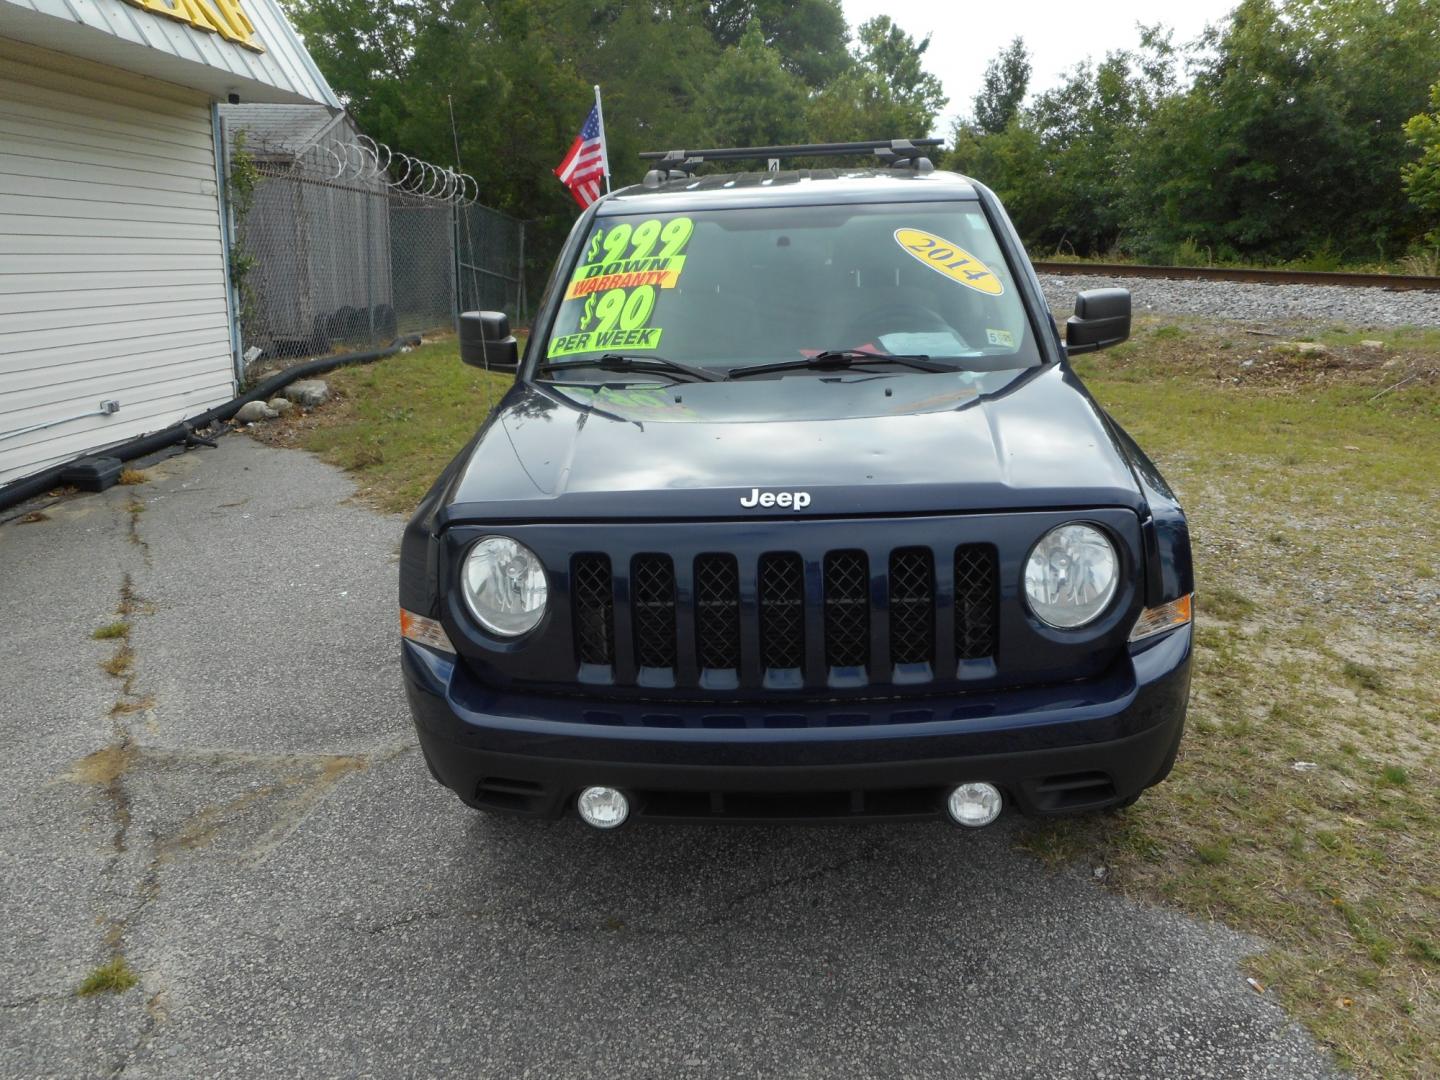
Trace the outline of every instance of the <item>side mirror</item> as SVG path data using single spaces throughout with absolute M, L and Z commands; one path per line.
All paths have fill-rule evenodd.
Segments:
M 1068 354 L 1073 355 L 1110 347 L 1127 339 L 1130 333 L 1131 319 L 1131 294 L 1127 288 L 1105 288 L 1079 292 L 1076 297 L 1074 313 L 1066 322 L 1066 345 Z
M 470 311 L 460 314 L 459 327 L 460 352 L 463 363 L 489 370 L 512 371 L 518 367 L 519 352 L 517 340 L 511 333 L 508 318 L 503 312 L 485 311 Z

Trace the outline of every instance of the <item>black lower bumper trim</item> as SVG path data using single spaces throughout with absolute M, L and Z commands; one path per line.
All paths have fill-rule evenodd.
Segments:
M 1109 743 L 981 757 L 825 767 L 719 767 L 588 762 L 493 753 L 422 739 L 432 771 L 470 806 L 496 812 L 550 818 L 563 814 L 581 788 L 598 784 L 620 788 L 631 796 L 635 818 L 695 821 L 749 821 L 832 822 L 852 820 L 916 820 L 941 815 L 945 796 L 957 783 L 980 779 L 1000 786 L 1009 803 L 1028 815 L 1052 815 L 1089 811 L 1124 802 L 1164 777 L 1183 729 L 1179 722 Z

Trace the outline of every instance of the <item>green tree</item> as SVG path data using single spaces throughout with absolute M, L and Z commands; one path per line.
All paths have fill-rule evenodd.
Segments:
M 403 0 L 310 0 L 286 4 L 288 15 L 306 41 L 312 55 L 355 117 L 364 116 L 370 124 L 384 131 L 405 112 L 405 82 L 411 68 L 416 38 L 428 14 L 422 5 Z
M 1023 112 L 1003 131 L 988 135 L 969 122 L 958 121 L 952 134 L 953 148 L 944 165 L 979 180 L 995 190 L 1020 234 L 1029 243 L 1053 247 L 1057 229 L 1062 237 L 1065 224 L 1062 189 L 1055 176 L 1049 149 L 1042 134 Z
M 862 25 L 859 32 L 860 47 L 857 60 L 887 84 L 893 100 L 914 112 L 916 118 L 923 118 L 924 128 L 927 132 L 935 116 L 947 102 L 940 79 L 924 69 L 924 57 L 931 41 L 928 35 L 918 42 L 893 23 L 889 16 L 881 15 L 873 18 Z
M 1023 237 L 1033 245 L 1082 253 L 1106 252 L 1120 242 L 1128 227 L 1129 194 L 1135 182 L 1132 154 L 1155 109 L 1173 84 L 1173 55 L 1168 36 L 1158 28 L 1143 29 L 1139 51 L 1110 53 L 1098 66 L 1086 61 L 1073 68 L 1057 86 L 1016 111 L 997 131 L 990 131 L 976 119 L 957 122 L 949 164 L 996 188 Z M 997 92 L 987 103 L 989 125 L 998 124 L 1005 103 Z M 991 67 L 1003 73 L 1007 54 L 1013 63 L 1024 54 L 1013 45 Z
M 854 141 L 875 139 L 923 137 L 931 131 L 937 114 L 947 102 L 940 80 L 924 69 L 924 55 L 929 45 L 929 37 L 916 41 L 883 15 L 862 24 L 850 64 L 843 72 L 813 95 L 809 105 L 809 138 L 814 141 Z
M 806 89 L 800 78 L 786 69 L 777 50 L 766 44 L 760 24 L 753 23 L 736 45 L 726 50 L 701 88 L 701 106 L 709 121 L 707 141 L 720 146 L 756 146 L 799 142 L 805 135 Z
M 1424 216 L 1425 223 L 1431 227 L 1425 238 L 1431 244 L 1440 249 L 1440 81 L 1430 88 L 1429 111 L 1418 113 L 1407 121 L 1404 130 L 1409 144 L 1419 150 L 1419 158 L 1405 164 L 1402 170 L 1402 183 L 1409 198 Z
M 1402 248 L 1417 231 L 1416 217 L 1396 179 L 1405 154 L 1403 127 L 1406 118 L 1423 108 L 1428 85 L 1440 67 L 1440 6 L 1432 0 L 1243 0 L 1226 24 L 1207 34 L 1196 57 L 1194 86 L 1165 104 L 1138 150 L 1134 214 L 1153 249 L 1159 251 L 1191 239 L 1225 256 L 1260 258 L 1374 258 Z
M 1032 69 L 1028 52 L 1021 37 L 1017 36 L 1007 48 L 989 62 L 985 72 L 981 91 L 976 96 L 973 103 L 974 126 L 983 134 L 997 134 L 1007 128 L 1018 112 L 1026 94 Z
M 710 0 L 703 19 L 717 41 L 722 47 L 738 46 L 752 24 L 757 24 L 764 43 L 778 52 L 782 66 L 811 87 L 822 87 L 848 67 L 848 28 L 839 0 Z

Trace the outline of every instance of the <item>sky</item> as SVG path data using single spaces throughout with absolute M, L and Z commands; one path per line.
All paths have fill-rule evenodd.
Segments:
M 1238 0 L 1186 0 L 1182 5 L 1170 0 L 1107 0 L 1091 5 L 1040 0 L 1006 0 L 966 4 L 955 0 L 841 0 L 852 29 L 877 14 L 887 14 L 917 40 L 929 34 L 933 35 L 924 66 L 942 79 L 950 101 L 936 125 L 935 135 L 948 135 L 954 116 L 969 112 L 987 63 L 1016 36 L 1023 36 L 1032 58 L 1031 94 L 1055 87 L 1061 75 L 1088 56 L 1099 59 L 1108 51 L 1138 45 L 1137 23 L 1161 23 L 1175 31 L 1173 40 L 1178 44 L 1198 36 L 1207 23 L 1219 22 L 1235 5 Z

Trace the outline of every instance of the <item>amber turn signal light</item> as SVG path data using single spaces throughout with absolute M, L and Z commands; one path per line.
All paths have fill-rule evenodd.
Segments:
M 401 636 L 422 645 L 452 654 L 457 652 L 442 625 L 437 621 L 414 613 L 402 608 L 399 612 Z
M 1129 638 L 1133 642 L 1148 638 L 1191 622 L 1193 594 L 1188 594 L 1177 599 L 1161 605 L 1145 609 L 1138 618 Z

